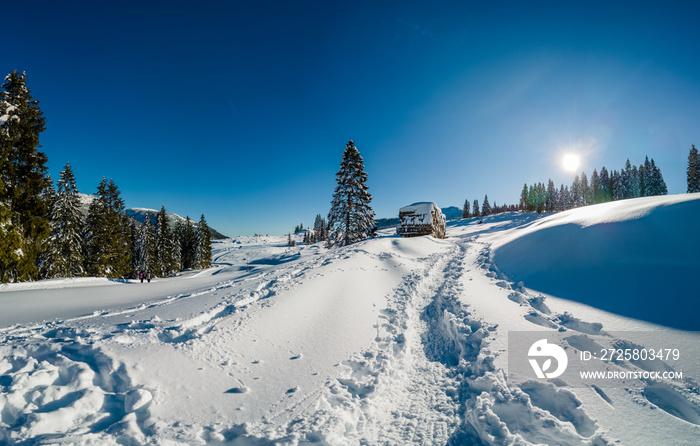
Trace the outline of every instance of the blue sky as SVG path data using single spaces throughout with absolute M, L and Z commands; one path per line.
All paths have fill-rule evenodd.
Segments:
M 671 193 L 685 193 L 685 171 L 690 144 L 700 144 L 699 2 L 578 2 L 232 1 L 62 2 L 26 0 L 3 5 L 1 71 L 27 71 L 29 86 L 47 118 L 47 129 L 40 139 L 54 179 L 67 161 L 73 166 L 81 193 L 94 193 L 103 175 L 115 180 L 128 206 L 159 208 L 196 218 L 203 212 L 212 226 L 230 236 L 258 233 L 284 234 L 299 223 L 312 224 L 316 214 L 327 215 L 345 142 L 354 140 L 364 158 L 376 216 L 394 217 L 400 207 L 416 201 L 434 201 L 443 207 L 489 197 L 490 203 L 517 203 L 522 184 L 548 180 L 570 184 L 574 174 L 562 171 L 560 158 L 568 151 L 580 152 L 587 175 L 595 168 L 620 169 L 627 158 L 639 165 L 647 154 L 661 169 Z

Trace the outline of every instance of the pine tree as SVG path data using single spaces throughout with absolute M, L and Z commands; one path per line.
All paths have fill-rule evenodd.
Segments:
M 693 144 L 691 147 L 688 158 L 687 177 L 687 193 L 693 193 L 700 192 L 700 154 L 698 150 Z
M 470 208 L 470 204 L 468 199 L 466 199 L 464 203 L 462 215 L 462 218 L 469 218 L 471 217 Z
M 580 176 L 576 175 L 571 186 L 570 191 L 571 196 L 572 208 L 575 208 L 583 206 L 584 201 L 583 197 L 583 193 L 579 177 Z
M 589 185 L 590 193 L 591 204 L 596 204 L 601 202 L 601 193 L 600 178 L 598 174 L 597 169 L 594 168 L 590 181 Z
M 50 218 L 50 214 L 57 197 L 56 191 L 53 185 L 53 181 L 51 175 L 47 173 L 46 178 L 47 182 L 46 187 L 41 197 L 45 200 L 49 214 L 49 220 Z
M 373 235 L 376 229 L 376 224 L 374 220 L 374 213 L 370 207 L 371 197 L 366 184 L 367 178 L 362 158 L 353 141 L 349 141 L 346 146 L 339 170 L 336 174 L 337 186 L 334 193 L 328 218 L 328 226 L 330 230 L 329 244 L 336 244 L 340 246 L 345 246 L 365 239 Z
M 96 198 L 90 203 L 84 229 L 84 248 L 85 270 L 88 275 L 100 277 L 105 276 L 109 268 L 107 253 L 109 249 L 108 210 L 105 199 L 107 185 L 106 178 L 103 178 L 96 193 Z
M 635 198 L 635 179 L 633 173 L 632 167 L 628 158 L 625 164 L 625 168 L 620 171 L 620 185 L 621 199 Z
M 314 243 L 318 241 L 323 241 L 327 240 L 327 224 L 325 219 L 320 215 L 322 214 L 317 214 L 315 219 L 313 231 L 314 231 Z
M 598 203 L 608 202 L 612 200 L 612 194 L 611 179 L 607 170 L 604 165 L 601 169 L 599 177 L 599 199 Z
M 131 217 L 130 222 L 130 234 L 131 256 L 131 264 L 132 278 L 138 277 L 138 273 L 141 271 L 139 262 L 140 258 L 140 228 L 142 225 Z
M 641 197 L 654 195 L 654 188 L 651 183 L 654 181 L 653 176 L 654 176 L 653 169 L 649 160 L 648 156 L 646 156 L 644 164 L 640 166 L 638 170 L 639 176 L 639 189 Z
M 84 276 L 83 262 L 82 229 L 82 217 L 80 211 L 80 202 L 73 172 L 69 163 L 67 163 L 60 175 L 57 186 L 58 190 L 50 214 L 50 225 L 51 233 L 47 243 L 48 249 L 42 257 L 42 262 L 41 266 L 42 276 L 48 278 L 75 277 Z
M 587 176 L 583 171 L 580 177 L 580 189 L 582 205 L 585 206 L 593 203 L 592 196 L 590 187 Z
M 162 206 L 156 217 L 156 225 L 155 229 L 156 237 L 156 248 L 158 263 L 157 262 L 156 274 L 161 277 L 169 276 L 179 271 L 179 263 L 175 255 L 176 246 L 169 224 L 168 218 L 164 206 Z
M 525 182 L 520 198 L 520 203 L 519 203 L 521 212 L 522 211 L 527 211 L 529 207 L 529 189 L 527 184 Z
M 39 101 L 34 99 L 26 85 L 26 74 L 13 71 L 7 76 L 0 92 L 0 185 L 0 205 L 5 207 L 5 219 L 8 225 L 8 236 L 14 240 L 19 239 L 19 247 L 11 251 L 0 252 L 1 257 L 7 257 L 6 261 L 1 261 L 4 269 L 0 274 L 8 280 L 32 280 L 38 277 L 38 260 L 50 232 L 49 223 L 49 210 L 45 197 L 45 192 L 50 180 L 47 178 L 46 155 L 40 151 L 39 137 L 45 128 L 45 119 L 38 105 Z
M 131 255 L 132 251 L 131 240 L 131 220 L 125 213 L 125 207 L 123 199 L 120 196 L 120 192 L 113 180 L 110 180 L 107 191 L 107 200 L 110 206 L 111 244 L 111 256 L 110 261 L 112 268 L 111 273 L 111 277 L 118 278 L 122 278 L 132 274 L 132 260 Z
M 613 170 L 611 176 L 611 190 L 612 200 L 616 201 L 621 200 L 627 198 L 628 194 L 626 187 L 626 180 L 624 176 L 624 171 L 618 172 L 617 170 Z
M 629 178 L 630 190 L 629 188 L 630 194 L 630 198 L 637 198 L 641 196 L 641 187 L 640 181 L 639 170 L 636 165 L 633 165 L 630 172 Z
M 568 187 L 561 184 L 559 192 L 559 198 L 557 204 L 557 211 L 563 211 L 568 209 L 570 200 Z
M 212 261 L 211 238 L 211 231 L 207 223 L 204 215 L 202 214 L 197 228 L 196 239 L 196 247 L 195 264 L 198 269 L 210 268 Z
M 188 215 L 186 218 L 185 224 L 181 226 L 180 239 L 181 257 L 183 269 L 187 269 L 198 268 L 196 260 L 197 252 L 197 238 L 193 224 Z
M 89 275 L 116 278 L 121 278 L 131 273 L 132 261 L 131 256 L 132 248 L 130 243 L 131 233 L 129 218 L 124 214 L 124 204 L 116 185 L 111 179 L 109 183 L 103 178 L 96 193 L 97 197 L 90 205 L 84 231 L 84 238 L 86 271 Z
M 0 202 L 0 281 L 5 282 L 14 282 L 17 278 L 18 267 L 22 259 L 21 250 L 21 240 L 19 232 L 10 219 L 11 213 L 10 208 Z
M 150 212 L 147 212 L 145 222 L 140 226 L 137 241 L 138 246 L 136 250 L 137 256 L 136 267 L 136 273 L 150 273 L 154 274 L 158 269 L 156 241 L 155 230 L 152 221 L 153 221 Z
M 472 216 L 477 218 L 480 217 L 480 213 L 479 204 L 478 200 L 475 199 L 473 203 L 473 211 Z
M 487 216 L 491 214 L 492 210 L 488 200 L 488 198 L 486 194 L 485 197 L 482 207 L 481 215 L 483 216 Z
M 557 206 L 556 205 L 558 198 L 558 194 L 555 186 L 552 180 L 549 178 L 547 187 L 545 205 L 545 212 L 554 212 Z
M 666 184 L 664 180 L 660 170 L 656 165 L 653 159 L 652 159 L 649 165 L 648 170 L 647 180 L 648 184 L 647 189 L 648 196 L 665 195 L 668 193 Z
M 545 211 L 546 199 L 546 195 L 547 191 L 544 184 L 540 182 L 536 185 L 535 189 L 536 205 L 536 212 L 541 213 Z

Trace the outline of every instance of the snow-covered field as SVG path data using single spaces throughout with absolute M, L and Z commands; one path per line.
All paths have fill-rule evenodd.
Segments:
M 472 444 L 633 445 L 697 445 L 700 434 L 700 380 L 698 279 L 700 275 L 700 194 L 637 199 L 582 208 L 550 216 L 514 213 L 448 223 L 447 239 L 397 237 L 388 230 L 375 239 L 331 251 L 320 245 L 286 247 L 286 237 L 245 237 L 214 242 L 214 268 L 142 284 L 93 279 L 0 285 L 0 444 L 68 444 L 413 445 Z M 574 354 L 594 346 L 631 345 L 617 333 L 649 332 L 682 351 L 678 361 L 665 361 L 664 370 L 683 370 L 683 380 L 629 379 L 624 386 L 576 385 L 561 379 L 526 384 L 508 376 L 509 334 L 531 331 L 566 334 Z M 614 370 L 650 371 L 647 361 L 618 361 L 607 366 Z

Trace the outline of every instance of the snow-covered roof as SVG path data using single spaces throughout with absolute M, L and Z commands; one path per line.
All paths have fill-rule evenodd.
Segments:
M 440 211 L 439 207 L 433 202 L 418 202 L 404 207 L 399 210 L 400 214 L 403 213 L 407 213 L 411 212 L 417 214 L 430 214 L 433 209 Z

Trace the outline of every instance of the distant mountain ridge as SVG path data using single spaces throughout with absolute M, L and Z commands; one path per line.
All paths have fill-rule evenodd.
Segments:
M 158 210 L 143 208 L 130 208 L 125 210 L 126 215 L 141 223 L 144 223 L 149 212 L 151 216 L 151 223 L 155 225 L 156 215 L 159 211 Z M 184 224 L 187 218 L 174 213 L 166 212 L 167 217 L 171 227 L 175 227 L 180 222 Z M 209 227 L 213 240 L 219 240 L 229 238 L 213 228 Z M 190 219 L 195 227 L 198 226 L 198 219 Z
M 454 206 L 449 206 L 451 207 L 441 208 L 441 210 L 445 216 L 446 220 L 448 220 L 461 219 L 463 214 L 463 210 L 459 208 Z
M 145 223 L 147 214 L 151 213 L 151 221 L 153 225 L 155 223 L 156 214 L 160 211 L 146 208 L 129 208 L 125 210 L 126 215 L 141 223 Z M 79 193 L 81 205 L 81 211 L 83 216 L 87 216 L 89 206 L 96 197 L 93 195 Z M 173 229 L 179 222 L 185 223 L 186 218 L 174 213 L 166 212 L 170 225 Z M 209 227 L 213 240 L 219 240 L 229 238 L 213 228 Z M 195 228 L 198 224 L 198 219 L 191 219 Z

